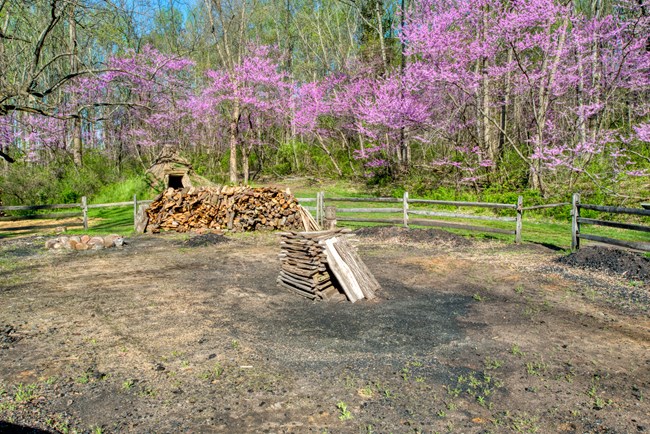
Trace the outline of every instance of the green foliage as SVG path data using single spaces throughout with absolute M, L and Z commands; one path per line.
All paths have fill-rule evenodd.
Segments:
M 125 390 L 129 390 L 133 387 L 135 383 L 134 380 L 130 379 L 126 379 L 122 384 L 122 389 Z
M 20 161 L 7 166 L 6 170 L 0 177 L 0 188 L 3 192 L 2 199 L 5 205 L 24 205 L 70 203 L 78 203 L 82 196 L 92 197 L 111 184 L 134 175 L 130 172 L 120 174 L 108 157 L 98 152 L 89 152 L 85 155 L 83 167 L 76 166 L 66 154 L 58 155 L 49 164 L 43 165 Z
M 26 403 L 32 401 L 35 397 L 35 391 L 37 386 L 34 384 L 23 385 L 22 383 L 15 387 L 14 401 L 17 403 Z
M 391 168 L 387 166 L 374 170 L 373 175 L 366 179 L 366 185 L 370 188 L 376 188 L 383 189 L 394 185 L 394 176 L 393 172 Z
M 275 154 L 273 160 L 262 165 L 264 173 L 273 176 L 286 176 L 292 174 L 311 175 L 321 177 L 339 177 L 332 160 L 336 162 L 344 177 L 350 179 L 358 170 L 358 164 L 351 159 L 347 149 L 341 146 L 327 145 L 332 157 L 328 156 L 326 152 L 319 145 L 306 143 L 296 139 L 292 141 L 285 142 L 275 149 L 269 150 L 269 154 Z
M 299 171 L 299 167 L 294 167 L 296 159 L 294 158 L 294 154 L 295 144 L 288 143 L 284 143 L 278 148 L 275 161 L 275 164 L 274 164 L 268 168 L 268 172 L 282 176 L 292 173 L 294 169 Z
M 348 420 L 353 418 L 352 414 L 350 412 L 346 403 L 342 401 L 341 401 L 337 403 L 337 409 L 338 407 L 340 413 L 338 418 L 342 421 Z
M 148 199 L 151 194 L 148 186 L 143 177 L 139 176 L 133 176 L 114 183 L 103 186 L 97 193 L 89 199 L 89 203 L 111 203 L 128 201 L 133 199 L 133 194 L 137 195 L 138 199 Z
M 90 377 L 89 373 L 83 373 L 83 374 L 78 377 L 77 377 L 75 381 L 80 384 L 86 384 L 90 382 Z

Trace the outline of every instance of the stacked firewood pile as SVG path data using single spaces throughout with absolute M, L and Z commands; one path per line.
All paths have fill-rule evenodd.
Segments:
M 298 203 L 294 196 L 287 192 L 272 187 L 254 188 L 239 186 L 224 186 L 222 187 L 192 187 L 175 190 L 170 188 L 157 197 L 146 211 L 148 218 L 147 231 L 155 233 L 165 230 L 184 232 L 201 228 L 216 229 L 226 229 L 231 231 L 276 230 L 304 230 L 309 227 L 311 222 L 305 214 L 309 214 Z
M 364 298 L 370 299 L 375 298 L 375 293 L 381 287 L 358 255 L 354 247 L 349 240 L 352 236 L 349 229 L 337 229 L 328 231 L 310 232 L 290 232 L 281 234 L 281 251 L 280 255 L 281 265 L 281 271 L 277 281 L 280 286 L 311 299 L 338 300 L 349 299 L 352 303 Z

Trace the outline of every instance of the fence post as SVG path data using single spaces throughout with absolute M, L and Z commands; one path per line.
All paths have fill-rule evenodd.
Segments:
M 328 206 L 324 208 L 325 225 L 324 229 L 326 230 L 330 230 L 336 228 L 337 223 L 336 218 L 336 206 Z
M 518 196 L 516 212 L 517 212 L 516 219 L 516 224 L 515 243 L 521 243 L 522 233 L 522 228 L 523 206 L 523 196 Z
M 137 224 L 137 209 L 138 207 L 137 194 L 134 194 L 133 197 L 133 212 L 134 230 L 136 230 Z
M 572 219 L 571 230 L 572 234 L 571 249 L 575 250 L 579 249 L 580 245 L 579 233 L 580 233 L 579 217 L 580 195 L 579 193 L 574 193 L 572 199 L 572 209 L 571 213 Z
M 409 207 L 408 202 L 409 195 L 407 191 L 405 191 L 403 195 L 403 226 L 408 229 L 408 219 L 409 219 L 408 215 L 408 211 Z
M 84 230 L 88 231 L 88 214 L 87 199 L 84 195 L 81 199 L 81 205 L 83 216 L 83 224 Z
M 316 222 L 320 225 L 321 224 L 320 219 L 320 192 L 317 192 L 316 195 L 315 214 L 316 212 L 315 218 Z
M 321 213 L 321 219 L 320 224 L 322 228 L 325 222 L 325 215 L 324 217 L 325 209 L 325 192 L 323 191 L 321 191 L 320 203 Z
M 316 216 L 316 220 L 319 225 L 322 229 L 324 222 L 324 193 L 325 192 L 321 191 L 317 193 L 316 202 L 316 211 L 317 215 Z

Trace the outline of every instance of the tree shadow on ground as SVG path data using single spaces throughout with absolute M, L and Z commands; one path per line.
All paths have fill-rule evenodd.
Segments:
M 563 247 L 559 246 L 555 244 L 543 242 L 532 242 L 532 244 L 534 244 L 542 246 L 550 250 L 561 252 L 567 250 Z
M 42 429 L 19 425 L 3 421 L 0 421 L 0 432 L 10 434 L 54 434 L 50 431 L 42 430 Z

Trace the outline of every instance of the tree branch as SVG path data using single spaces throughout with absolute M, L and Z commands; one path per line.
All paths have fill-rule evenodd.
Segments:
M 29 77 L 29 83 L 26 89 L 29 93 L 36 85 L 36 77 L 35 75 L 36 69 L 40 63 L 41 55 L 46 39 L 60 20 L 61 16 L 56 14 L 58 0 L 51 0 L 50 4 L 51 10 L 50 9 L 51 15 L 50 21 L 47 26 L 42 32 L 34 49 L 33 58 Z
M 11 40 L 19 41 L 27 43 L 31 43 L 31 41 L 15 36 L 3 33 L 1 29 L 0 30 L 0 39 L 4 39 Z
M 1 157 L 6 161 L 9 163 L 14 163 L 15 161 L 14 159 L 5 153 L 1 150 L 0 151 L 0 157 Z

